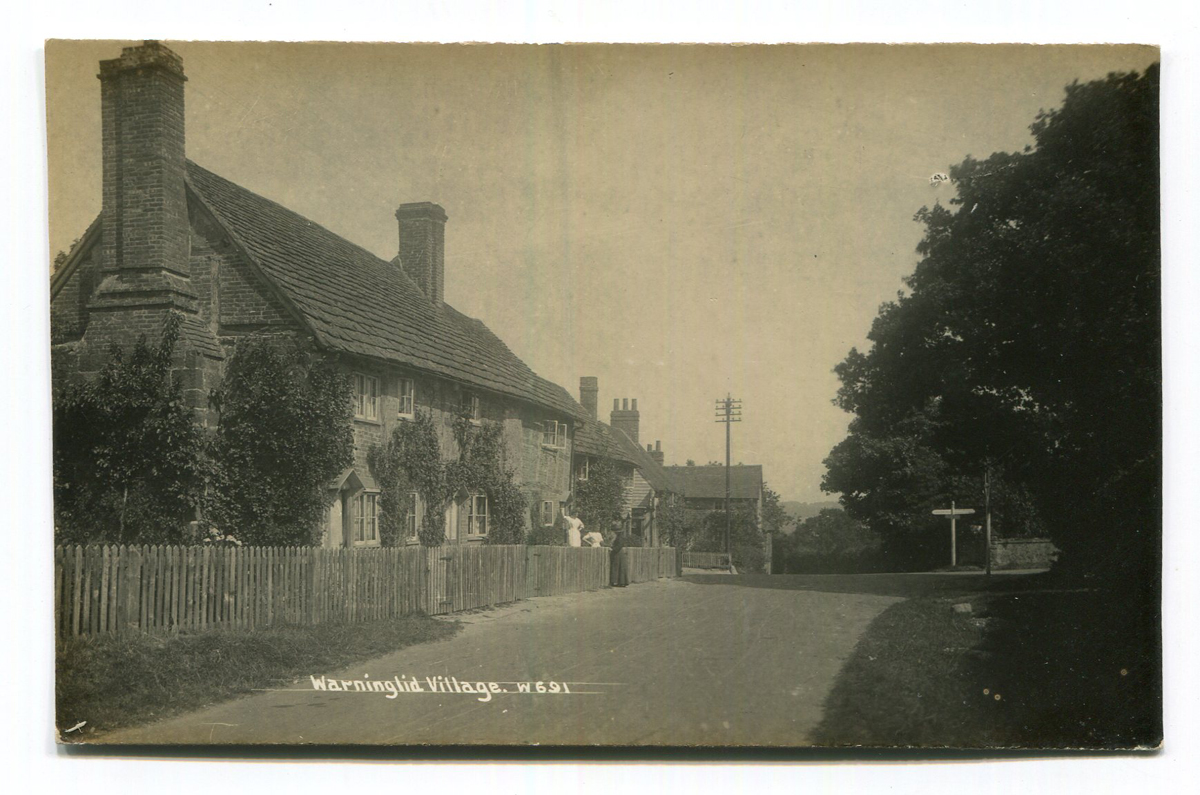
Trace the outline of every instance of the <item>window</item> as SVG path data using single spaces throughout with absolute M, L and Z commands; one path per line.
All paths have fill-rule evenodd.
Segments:
M 541 504 L 541 524 L 544 526 L 548 526 L 553 525 L 555 521 L 554 508 L 554 503 L 551 501 L 543 501 Z
M 543 436 L 542 441 L 543 445 L 558 448 L 565 448 L 566 444 L 566 424 L 555 421 L 547 421 L 542 424 L 543 432 Z
M 590 465 L 590 459 L 585 456 L 577 470 L 577 480 L 584 481 L 588 480 Z
M 415 405 L 415 390 L 413 378 L 398 378 L 398 416 L 411 419 L 413 417 Z
M 488 504 L 486 495 L 479 494 L 471 496 L 468 501 L 467 536 L 486 536 L 488 531 Z
M 476 394 L 472 393 L 468 393 L 465 397 L 464 408 L 466 415 L 471 421 L 480 421 L 482 418 L 480 397 Z
M 352 501 L 352 542 L 357 545 L 378 544 L 378 495 L 374 493 L 361 492 Z
M 356 419 L 373 420 L 378 420 L 379 416 L 378 406 L 379 400 L 378 381 L 376 377 L 356 373 L 353 377 L 354 385 L 354 410 Z
M 408 494 L 408 506 L 405 518 L 405 534 L 406 539 L 418 539 L 418 495 L 415 491 Z

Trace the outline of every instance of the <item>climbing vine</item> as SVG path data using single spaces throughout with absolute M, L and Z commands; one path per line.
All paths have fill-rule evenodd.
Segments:
M 446 466 L 447 494 L 453 495 L 463 491 L 470 494 L 483 492 L 488 497 L 490 525 L 487 538 L 490 544 L 524 544 L 527 504 L 524 496 L 516 484 L 513 471 L 505 465 L 505 451 L 502 426 L 492 423 L 480 424 L 460 416 L 454 423 L 453 430 L 460 457 Z
M 383 545 L 396 545 L 404 542 L 404 519 L 410 507 L 411 493 L 418 493 L 425 507 L 423 520 L 418 530 L 418 537 L 424 546 L 437 546 L 444 543 L 443 508 L 451 491 L 447 482 L 447 467 L 443 462 L 435 424 L 430 413 L 417 411 L 412 420 L 397 424 L 390 438 L 382 445 L 372 445 L 367 454 L 368 465 L 381 490 L 380 537 Z

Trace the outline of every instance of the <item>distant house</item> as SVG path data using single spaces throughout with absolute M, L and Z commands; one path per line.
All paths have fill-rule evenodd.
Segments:
M 635 398 L 630 406 L 629 399 L 615 399 L 609 425 L 596 419 L 598 408 L 598 380 L 594 377 L 581 377 L 580 382 L 580 401 L 587 415 L 576 431 L 574 450 L 574 472 L 576 480 L 586 480 L 591 466 L 597 461 L 606 460 L 614 466 L 626 481 L 623 509 L 630 513 L 633 532 L 642 537 L 646 546 L 662 546 L 664 542 L 659 521 L 661 509 L 679 497 L 679 488 L 662 467 L 661 443 L 657 445 L 657 450 L 641 447 L 638 441 L 640 418 Z
M 388 262 L 291 211 L 197 165 L 185 158 L 183 64 L 179 56 L 163 45 L 149 41 L 100 64 L 103 156 L 102 211 L 53 278 L 51 290 L 52 357 L 55 378 L 85 378 L 101 370 L 112 345 L 130 346 L 141 335 L 158 336 L 170 314 L 183 319 L 175 369 L 184 383 L 186 399 L 202 424 L 216 423 L 207 402 L 237 341 L 248 334 L 301 337 L 332 356 L 353 383 L 355 462 L 330 485 L 331 506 L 324 524 L 324 544 L 331 547 L 379 545 L 379 488 L 366 463 L 367 450 L 420 411 L 430 411 L 437 425 L 444 456 L 458 455 L 450 426 L 456 417 L 501 424 L 517 482 L 531 503 L 562 502 L 570 493 L 573 450 L 578 427 L 589 416 L 565 389 L 538 376 L 480 321 L 463 315 L 443 300 L 445 210 L 431 202 L 403 204 L 395 212 L 399 238 L 398 255 Z M 453 544 L 485 541 L 490 529 L 487 495 L 463 493 L 453 499 L 443 515 L 446 539 Z M 415 543 L 426 507 L 419 502 L 406 518 L 408 543 Z
M 701 511 L 723 510 L 726 492 L 726 468 L 722 465 L 690 466 L 665 466 L 666 472 L 678 483 L 683 495 L 686 509 Z M 738 465 L 730 466 L 730 499 L 732 507 L 743 505 L 753 507 L 756 517 L 761 521 L 764 493 L 762 465 Z

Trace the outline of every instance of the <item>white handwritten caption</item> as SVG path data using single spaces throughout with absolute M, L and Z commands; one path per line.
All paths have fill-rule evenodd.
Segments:
M 476 700 L 485 703 L 491 701 L 493 696 L 505 694 L 554 695 L 594 695 L 602 692 L 591 688 L 598 686 L 611 686 L 617 683 L 600 683 L 549 681 L 476 681 L 460 680 L 453 676 L 429 676 L 420 678 L 413 676 L 394 676 L 389 679 L 373 679 L 367 674 L 361 679 L 349 680 L 310 675 L 312 690 L 323 692 L 378 693 L 389 699 L 398 698 L 401 694 L 420 693 L 449 694 L 468 694 L 476 696 Z

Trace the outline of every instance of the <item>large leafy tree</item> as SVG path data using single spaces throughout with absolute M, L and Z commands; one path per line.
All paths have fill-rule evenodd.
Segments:
M 896 301 L 884 304 L 868 336 L 873 346 L 865 353 L 853 350 L 835 370 L 842 382 L 836 403 L 854 415 L 848 437 L 829 454 L 824 488 L 841 493 L 848 514 L 893 537 L 917 526 L 932 503 L 975 491 L 986 468 L 999 473 L 1008 493 L 1039 508 L 1056 542 L 1080 569 L 1132 575 L 1128 581 L 1154 581 L 1160 525 L 1161 433 L 1157 65 L 1143 73 L 1111 74 L 1106 79 L 1068 86 L 1062 108 L 1039 114 L 1031 127 L 1035 142 L 1022 153 L 997 153 L 982 161 L 968 158 L 949 171 L 958 194 L 947 207 L 923 208 L 915 217 L 927 230 L 917 252 L 923 257 Z
M 211 445 L 214 473 L 205 500 L 207 519 L 244 542 L 261 545 L 304 545 L 319 542 L 321 523 L 330 499 L 328 483 L 353 462 L 352 408 L 349 379 L 298 342 L 255 335 L 239 341 L 219 387 L 210 398 L 220 417 Z

